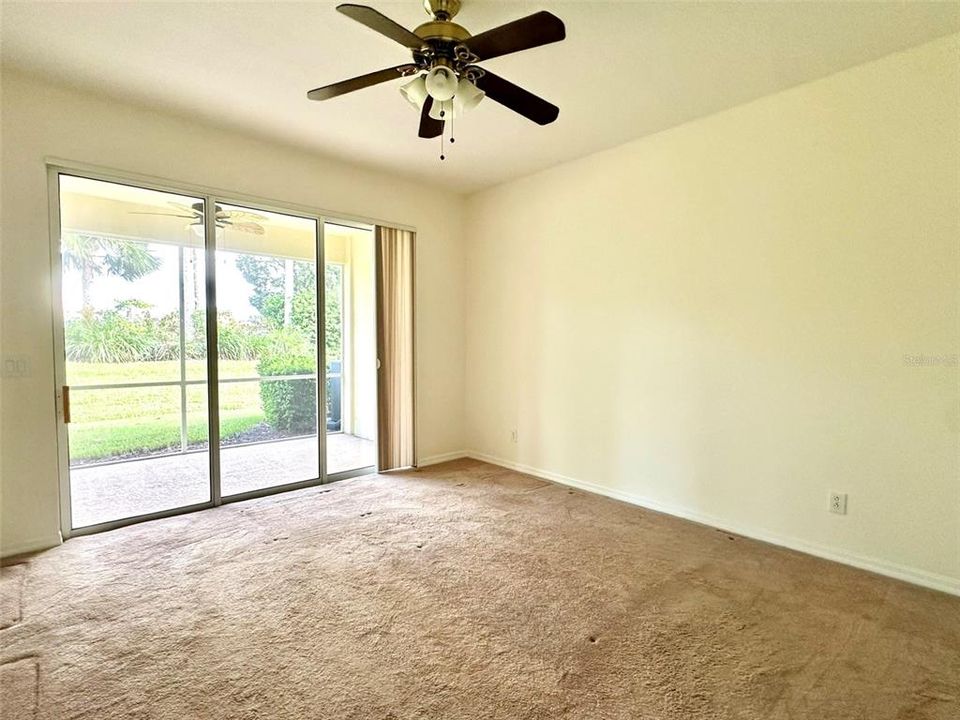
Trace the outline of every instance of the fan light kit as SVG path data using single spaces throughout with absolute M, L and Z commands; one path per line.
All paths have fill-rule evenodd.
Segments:
M 344 3 L 336 8 L 339 12 L 411 50 L 413 62 L 371 73 L 309 91 L 306 96 L 312 100 L 325 100 L 401 77 L 415 77 L 400 88 L 401 95 L 420 113 L 419 137 L 424 138 L 441 138 L 441 160 L 445 159 L 443 144 L 448 124 L 450 141 L 454 143 L 453 120 L 477 106 L 486 96 L 540 125 L 550 124 L 558 118 L 559 108 L 477 65 L 482 61 L 565 39 L 565 27 L 560 19 L 548 12 L 543 11 L 473 36 L 465 29 L 451 20 L 461 8 L 461 0 L 424 0 L 424 7 L 432 19 L 410 31 L 370 7 Z

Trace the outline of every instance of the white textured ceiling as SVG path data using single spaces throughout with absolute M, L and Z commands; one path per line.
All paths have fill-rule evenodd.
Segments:
M 488 2 L 465 0 L 457 21 L 475 33 L 545 8 L 565 20 L 568 40 L 488 62 L 489 69 L 559 105 L 559 121 L 541 128 L 488 99 L 456 125 L 457 142 L 445 163 L 438 162 L 439 142 L 417 138 L 418 115 L 400 98 L 399 80 L 319 104 L 304 99 L 308 89 L 407 61 L 406 49 L 337 13 L 333 2 L 152 2 L 76 3 L 16 2 L 2 1 L 2 57 L 5 65 L 146 105 L 173 110 L 340 158 L 446 184 L 458 192 L 472 191 L 637 138 L 960 30 L 960 2 L 806 2 L 716 3 L 694 2 Z M 427 19 L 419 0 L 368 2 L 410 29 Z

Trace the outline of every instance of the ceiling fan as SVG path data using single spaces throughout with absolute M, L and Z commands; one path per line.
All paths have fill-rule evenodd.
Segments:
M 239 231 L 259 235 L 265 235 L 265 228 L 258 223 L 269 220 L 265 216 L 249 212 L 237 210 L 224 210 L 221 205 L 216 205 L 216 213 L 215 222 L 217 228 L 230 227 Z M 130 214 L 177 217 L 190 219 L 189 227 L 202 229 L 204 217 L 204 202 L 199 202 L 189 205 L 171 201 L 168 204 L 180 212 L 165 213 L 157 212 L 131 212 Z
M 486 96 L 540 125 L 552 123 L 560 115 L 558 107 L 477 65 L 483 61 L 565 39 L 565 27 L 560 19 L 548 12 L 542 11 L 473 36 L 466 29 L 451 21 L 461 8 L 461 0 L 423 0 L 424 7 L 433 19 L 410 31 L 372 8 L 354 4 L 341 4 L 336 8 L 339 12 L 404 46 L 412 53 L 412 62 L 371 73 L 308 91 L 307 97 L 312 100 L 325 100 L 401 77 L 417 77 L 400 88 L 404 97 L 420 111 L 419 136 L 423 138 L 443 137 L 445 123 L 472 108 Z

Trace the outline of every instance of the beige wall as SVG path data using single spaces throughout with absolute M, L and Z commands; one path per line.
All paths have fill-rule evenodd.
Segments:
M 462 449 L 463 353 L 463 248 L 460 239 L 462 203 L 455 195 L 440 204 L 417 183 L 308 155 L 300 151 L 167 115 L 87 95 L 5 71 L 2 80 L 2 194 L 0 198 L 2 321 L 0 340 L 4 357 L 26 359 L 29 376 L 2 379 L 0 418 L 0 543 L 4 555 L 51 544 L 58 538 L 58 487 L 50 294 L 47 183 L 44 158 L 50 156 L 291 203 L 417 227 L 418 447 L 421 458 Z
M 467 436 L 472 452 L 572 482 L 592 483 L 603 492 L 960 593 L 960 398 L 957 366 L 916 367 L 905 356 L 958 354 L 958 275 L 960 227 L 960 72 L 960 36 L 953 36 L 472 196 L 467 208 Z M 827 513 L 828 491 L 849 492 L 849 515 Z

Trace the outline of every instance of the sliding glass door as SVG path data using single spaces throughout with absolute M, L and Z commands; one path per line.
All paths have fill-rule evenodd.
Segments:
M 65 375 L 64 404 L 69 442 L 69 479 L 73 527 L 83 527 L 207 503 L 211 500 L 208 445 L 206 329 L 203 199 L 64 175 L 60 176 L 61 284 Z
M 376 372 L 376 281 L 374 239 L 372 230 L 326 222 L 324 229 L 327 420 L 326 467 L 329 473 L 354 472 L 376 466 L 377 391 Z
M 318 217 L 248 204 L 236 204 L 211 195 L 192 195 L 54 172 L 60 230 L 58 291 L 63 312 L 57 335 L 63 361 L 57 363 L 65 465 L 65 532 L 100 530 L 133 521 L 371 471 L 376 463 L 375 260 L 372 229 L 325 223 Z
M 319 478 L 318 399 L 317 257 L 318 225 L 317 220 L 246 207 L 224 204 L 217 206 L 217 328 L 219 385 L 220 471 L 222 496 L 230 496 Z

